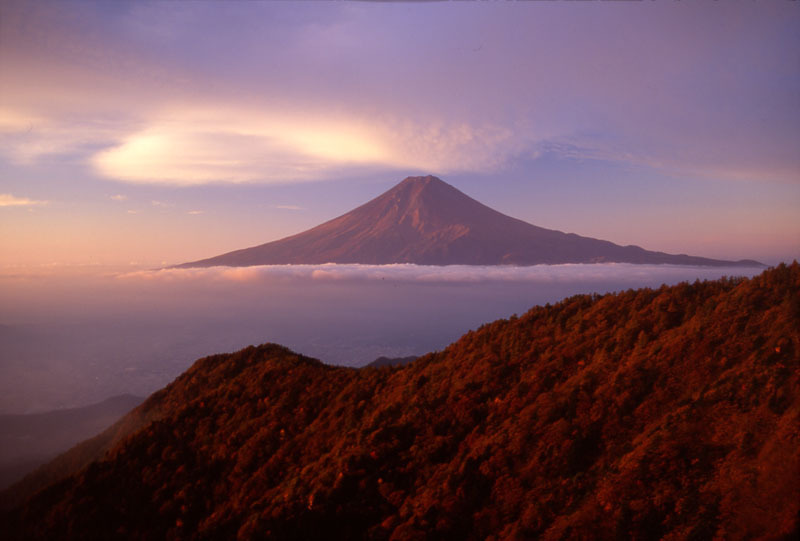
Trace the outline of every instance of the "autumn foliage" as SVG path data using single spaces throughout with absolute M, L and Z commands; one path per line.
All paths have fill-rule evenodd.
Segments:
M 752 279 L 729 279 L 603 295 L 578 296 L 470 331 L 448 348 L 401 367 L 354 369 L 328 366 L 271 344 L 204 358 L 139 408 L 155 420 L 121 440 L 102 460 L 44 490 L 3 518 L 9 538 L 70 539 L 700 539 L 797 538 L 800 492 L 800 265 L 773 268 Z

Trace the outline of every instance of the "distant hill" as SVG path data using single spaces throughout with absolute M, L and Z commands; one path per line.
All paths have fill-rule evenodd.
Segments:
M 42 413 L 18 415 L 0 415 L 0 489 L 5 488 L 38 466 L 52 459 L 58 454 L 65 451 L 77 443 L 101 432 L 142 402 L 143 398 L 130 395 L 120 395 L 106 400 L 100 403 L 78 408 L 65 409 Z
M 412 362 L 418 358 L 418 356 L 410 356 L 404 357 L 392 358 L 381 356 L 364 366 L 369 367 L 375 368 L 387 366 L 401 366 Z
M 528 539 L 797 539 L 800 513 L 800 264 L 779 266 L 751 279 L 730 279 L 601 295 L 581 295 L 470 331 L 449 347 L 392 370 L 332 367 L 272 344 L 204 358 L 126 417 L 128 434 L 117 425 L 119 438 L 102 460 L 49 487 L 12 512 L 0 516 L 7 539 Z
M 407 178 L 390 190 L 354 210 L 307 231 L 283 239 L 201 260 L 182 264 L 179 268 L 218 266 L 344 263 L 377 264 L 410 263 L 425 265 L 520 265 L 611 262 L 716 266 L 729 265 L 761 266 L 754 260 L 727 261 L 684 255 L 673 255 L 645 250 L 637 246 L 621 246 L 610 242 L 538 227 L 500 213 L 478 202 L 434 176 Z
M 95 435 L 69 447 L 63 447 L 55 452 L 63 451 L 54 458 L 49 457 L 8 461 L 11 470 L 16 462 L 18 468 L 28 465 L 28 473 L 20 480 L 13 483 L 15 475 L 11 475 L 12 485 L 0 492 L 0 509 L 7 509 L 32 496 L 35 492 L 68 476 L 79 471 L 94 461 L 103 457 L 105 453 L 126 437 L 164 415 L 159 405 L 159 395 L 157 391 L 141 404 L 141 398 L 127 395 L 110 399 L 115 406 L 123 405 L 123 410 L 87 434 L 81 436 Z M 132 410 L 127 407 L 127 400 L 140 402 L 140 406 L 135 406 Z M 94 409 L 96 405 L 87 408 Z

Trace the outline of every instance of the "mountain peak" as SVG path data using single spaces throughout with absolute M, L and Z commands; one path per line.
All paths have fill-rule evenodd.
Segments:
M 424 176 L 411 176 L 407 177 L 395 187 L 399 187 L 405 185 L 419 185 L 423 186 L 432 183 L 437 183 L 448 184 L 444 182 L 444 181 L 437 177 L 432 175 L 428 175 Z
M 383 208 L 379 209 L 381 201 L 390 201 L 398 207 L 399 213 L 396 217 L 399 224 L 403 221 L 404 213 L 411 212 L 424 208 L 428 209 L 430 215 L 426 218 L 439 222 L 443 218 L 449 221 L 462 222 L 470 213 L 475 212 L 477 208 L 462 208 L 465 204 L 471 207 L 485 207 L 478 202 L 470 198 L 446 182 L 432 175 L 426 176 L 410 176 L 377 198 L 362 206 L 374 205 L 374 210 L 382 213 L 391 212 L 391 208 Z M 453 216 L 453 210 L 457 210 L 459 216 Z M 441 225 L 453 225 L 450 223 Z
M 431 175 L 425 176 L 409 176 L 389 190 L 384 195 L 388 196 L 408 198 L 410 200 L 415 200 L 422 196 L 426 197 L 431 196 L 435 193 L 448 193 L 452 196 L 457 195 L 464 196 L 464 194 L 452 186 L 435 176 Z
M 408 263 L 427 265 L 521 265 L 613 262 L 700 265 L 759 264 L 755 262 L 733 262 L 648 251 L 634 246 L 620 246 L 610 242 L 542 228 L 511 217 L 489 208 L 433 175 L 408 177 L 384 193 L 349 212 L 302 233 L 272 242 L 199 261 L 184 264 L 179 267 L 234 266 L 338 263 L 381 264 Z
M 399 190 L 400 191 L 409 189 L 414 190 L 423 190 L 429 188 L 440 188 L 445 187 L 455 191 L 459 191 L 453 187 L 434 175 L 428 175 L 426 176 L 410 176 L 406 178 L 389 191 Z

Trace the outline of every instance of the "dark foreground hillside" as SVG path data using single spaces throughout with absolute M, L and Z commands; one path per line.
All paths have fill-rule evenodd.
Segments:
M 446 349 L 401 367 L 354 369 L 327 366 L 276 345 L 253 346 L 235 354 L 206 357 L 142 406 L 160 411 L 152 423 L 124 438 L 99 462 L 41 492 L 1 520 L 10 539 L 76 539 L 530 539 L 690 539 L 797 538 L 800 503 L 800 265 L 773 268 L 752 280 L 726 280 L 601 296 L 580 296 L 472 331 Z
M 105 429 L 143 401 L 142 398 L 130 395 L 119 395 L 93 405 L 76 408 L 58 410 L 42 413 L 14 415 L 0 415 L 0 490 L 5 488 L 41 464 L 52 460 L 55 456 L 79 442 Z

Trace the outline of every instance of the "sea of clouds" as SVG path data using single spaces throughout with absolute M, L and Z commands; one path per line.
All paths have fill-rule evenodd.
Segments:
M 316 265 L 268 265 L 244 267 L 172 268 L 153 270 L 143 270 L 119 274 L 117 278 L 124 281 L 144 280 L 157 282 L 200 281 L 225 281 L 251 283 L 296 280 L 331 281 L 381 281 L 431 283 L 473 283 L 506 282 L 565 283 L 585 281 L 589 283 L 621 281 L 651 285 L 655 282 L 671 284 L 677 281 L 715 279 L 724 276 L 751 276 L 760 272 L 763 268 L 737 267 L 694 267 L 674 265 L 641 265 L 621 263 L 517 266 L 474 266 L 466 265 L 432 266 L 409 264 L 374 265 L 354 264 L 329 264 Z

